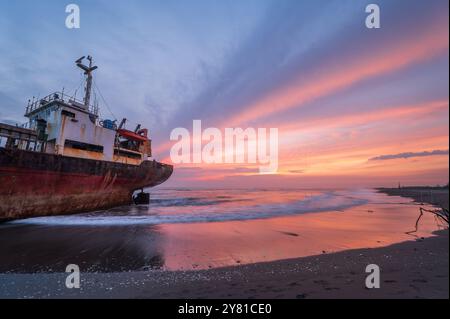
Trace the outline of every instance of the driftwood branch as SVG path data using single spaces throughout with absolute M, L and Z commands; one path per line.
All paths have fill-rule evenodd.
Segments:
M 416 221 L 415 225 L 415 229 L 411 231 L 405 233 L 409 235 L 417 232 L 418 230 L 419 223 L 421 218 L 422 218 L 423 214 L 423 212 L 422 208 L 420 208 L 420 212 L 419 216 Z
M 406 232 L 406 234 L 412 234 L 417 232 L 418 230 L 419 223 L 421 219 L 425 212 L 433 214 L 437 220 L 443 223 L 448 227 L 449 225 L 449 210 L 444 208 L 436 209 L 426 209 L 422 207 L 420 207 L 420 213 L 416 221 L 415 225 L 415 229 L 412 231 Z
M 424 212 L 428 212 L 433 214 L 440 220 L 448 226 L 449 224 L 449 210 L 444 208 L 438 209 L 428 210 L 430 209 L 419 208 Z

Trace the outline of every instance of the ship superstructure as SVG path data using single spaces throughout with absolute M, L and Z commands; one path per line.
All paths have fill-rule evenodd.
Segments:
M 43 98 L 29 100 L 25 114 L 29 121 L 22 127 L 5 124 L 0 124 L 0 220 L 52 214 L 65 214 L 114 206 L 131 202 L 132 191 L 160 184 L 170 177 L 173 167 L 152 160 L 151 141 L 148 136 L 148 130 L 139 125 L 132 131 L 124 128 L 125 118 L 118 125 L 116 120 L 103 120 L 99 118 L 98 102 L 91 103 L 91 96 L 94 66 L 92 57 L 87 56 L 88 65 L 83 64 L 84 57 L 77 60 L 76 65 L 83 70 L 86 79 L 84 99 L 81 101 L 62 92 L 55 92 Z M 88 184 L 84 189 L 75 185 Z M 30 178 L 27 185 L 25 174 Z M 50 203 L 40 203 L 44 199 Z M 88 203 L 85 198 L 90 198 Z
M 83 57 L 76 61 L 77 66 L 84 70 L 86 77 L 85 97 L 82 102 L 62 92 L 55 92 L 43 98 L 30 100 L 26 108 L 25 116 L 29 119 L 28 126 L 36 130 L 38 138 L 38 145 L 18 145 L 19 148 L 33 149 L 52 154 L 133 164 L 139 165 L 144 160 L 151 156 L 151 142 L 147 135 L 147 129 L 137 128 L 134 132 L 123 129 L 124 119 L 119 128 L 113 120 L 99 120 L 97 103 L 90 106 L 92 82 L 92 73 L 97 67 L 92 65 L 92 58 L 88 56 L 89 66 L 82 64 Z

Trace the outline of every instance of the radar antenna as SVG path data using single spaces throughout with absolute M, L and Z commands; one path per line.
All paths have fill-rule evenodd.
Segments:
M 84 71 L 84 73 L 87 77 L 86 81 L 85 94 L 84 101 L 84 105 L 87 110 L 89 110 L 90 101 L 91 95 L 92 82 L 93 78 L 92 75 L 92 71 L 96 70 L 99 67 L 91 65 L 93 64 L 93 60 L 91 56 L 88 56 L 87 59 L 89 62 L 89 66 L 82 64 L 82 60 L 86 57 L 84 56 L 75 61 L 76 65 Z

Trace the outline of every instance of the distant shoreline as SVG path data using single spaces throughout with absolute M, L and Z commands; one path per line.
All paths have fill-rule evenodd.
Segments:
M 427 203 L 436 206 L 444 208 L 449 209 L 449 190 L 448 186 L 441 187 L 421 186 L 413 186 L 409 187 L 389 188 L 376 188 L 377 191 L 384 193 L 391 196 L 400 196 L 414 199 L 415 202 L 419 203 Z

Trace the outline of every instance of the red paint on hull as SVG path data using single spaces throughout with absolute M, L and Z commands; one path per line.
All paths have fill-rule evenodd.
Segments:
M 6 220 L 39 216 L 69 214 L 109 208 L 121 205 L 130 204 L 133 191 L 145 187 L 149 187 L 157 185 L 168 179 L 172 173 L 172 166 L 150 161 L 144 162 L 139 166 L 72 158 L 47 154 L 43 154 L 20 151 L 6 151 L 0 149 L 0 220 Z M 31 156 L 42 165 L 34 164 L 27 156 Z M 98 172 L 96 174 L 82 172 L 87 170 Z M 48 167 L 44 164 L 48 162 Z

